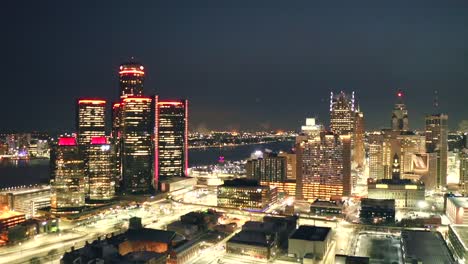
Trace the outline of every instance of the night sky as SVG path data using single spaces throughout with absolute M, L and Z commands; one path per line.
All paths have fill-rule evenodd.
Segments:
M 425 113 L 433 112 L 433 90 L 439 90 L 440 110 L 449 114 L 449 124 L 454 129 L 462 119 L 468 119 L 468 1 L 272 1 L 193 1 L 5 1 L 0 10 L 1 34 L 0 129 L 21 131 L 42 130 L 53 132 L 74 131 L 75 101 L 78 97 L 103 97 L 113 101 L 118 97 L 118 65 L 133 56 L 145 65 L 147 74 L 145 90 L 148 94 L 156 93 L 165 98 L 180 97 L 190 99 L 190 129 L 297 129 L 309 115 L 328 123 L 328 99 L 330 91 L 355 90 L 369 128 L 380 128 L 389 126 L 395 91 L 400 88 L 406 91 L 411 128 L 421 130 Z

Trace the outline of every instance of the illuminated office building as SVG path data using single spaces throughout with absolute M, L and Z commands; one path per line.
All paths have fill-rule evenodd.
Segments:
M 314 118 L 306 118 L 306 124 L 302 126 L 301 127 L 301 132 L 306 135 L 312 137 L 314 137 L 320 134 L 320 133 L 323 129 L 323 126 L 319 124 L 316 123 L 316 119 Z
M 120 96 L 121 99 L 129 97 L 142 96 L 143 94 L 143 88 L 145 72 L 144 71 L 144 66 L 138 63 L 131 62 L 129 63 L 125 63 L 120 66 L 119 71 Z
M 404 93 L 403 95 L 403 93 L 400 89 L 397 93 L 397 102 L 394 107 L 392 114 L 391 125 L 393 131 L 408 131 L 409 129 L 408 110 L 407 112 L 406 106 L 403 102 Z
M 365 131 L 364 124 L 364 114 L 360 111 L 358 106 L 358 108 L 354 114 L 354 118 L 353 139 L 352 137 L 353 143 L 353 164 L 358 168 L 364 168 L 365 156 L 364 135 Z
M 426 140 L 426 151 L 429 153 L 436 153 L 438 157 L 437 165 L 436 186 L 438 188 L 444 187 L 447 183 L 447 170 L 448 148 L 448 116 L 444 114 L 434 114 L 432 115 L 427 115 L 425 120 L 426 122 L 425 138 Z
M 415 170 L 414 163 L 414 159 L 416 155 L 421 155 L 426 153 L 425 140 L 425 136 L 411 133 L 403 134 L 397 137 L 399 138 L 401 151 L 400 150 L 401 168 L 402 175 L 406 173 L 413 173 Z
M 368 141 L 369 163 L 369 178 L 375 179 L 379 179 L 383 178 L 384 173 L 383 162 L 383 149 L 382 151 L 383 143 L 383 136 L 381 132 L 373 132 L 368 135 Z
M 60 137 L 56 146 L 54 146 L 51 156 L 51 211 L 54 213 L 75 213 L 80 211 L 85 204 L 85 184 L 87 181 L 85 174 L 84 160 L 79 149 L 75 137 Z
M 7 206 L 11 210 L 25 214 L 26 218 L 30 218 L 34 217 L 39 216 L 37 211 L 42 208 L 50 207 L 51 197 L 51 189 L 49 185 L 39 185 L 41 186 L 23 187 L 5 188 L 0 191 L 0 206 Z
M 246 170 L 247 178 L 259 181 L 261 185 L 273 187 L 277 187 L 279 193 L 283 193 L 289 196 L 295 196 L 296 188 L 296 155 L 291 153 L 264 153 L 262 157 L 255 157 L 248 160 L 246 164 Z
M 160 176 L 167 177 L 172 177 L 176 176 L 181 177 L 186 175 L 186 171 L 188 167 L 188 100 L 160 100 L 156 95 L 155 100 L 156 123 L 155 130 L 155 185 L 157 184 Z
M 150 193 L 153 189 L 153 145 L 152 138 L 154 127 L 154 118 L 152 114 L 152 99 L 148 97 L 127 97 L 122 100 L 120 113 L 121 117 L 120 134 L 120 163 L 122 174 L 122 181 L 120 187 L 122 192 L 127 193 Z
M 466 196 L 468 193 L 468 149 L 463 149 L 460 153 L 460 176 L 460 180 L 459 181 L 463 188 L 462 190 Z
M 355 102 L 354 93 L 353 91 L 350 98 L 345 92 L 341 91 L 339 94 L 335 95 L 331 91 L 330 102 L 330 129 L 333 133 L 338 134 L 347 134 L 352 133 L 354 125 L 353 122 L 355 111 L 354 104 Z
M 392 168 L 393 158 L 395 154 L 399 156 L 401 161 L 401 169 L 403 174 L 410 174 L 414 172 L 414 160 L 415 156 L 425 153 L 425 141 L 424 136 L 418 135 L 410 131 L 404 131 L 382 130 L 383 139 L 382 146 L 382 154 L 383 176 L 380 178 L 391 179 L 392 177 Z
M 368 198 L 373 199 L 391 199 L 395 200 L 395 208 L 417 208 L 425 199 L 425 184 L 421 181 L 415 181 L 407 179 L 401 179 L 401 162 L 400 157 L 396 154 L 394 154 L 392 164 L 392 179 L 368 179 Z
M 112 124 L 111 135 L 114 140 L 115 138 L 115 140 L 120 138 L 120 125 L 121 121 L 120 116 L 121 104 L 117 102 L 118 103 L 113 103 L 112 108 L 112 117 L 111 115 Z
M 91 203 L 111 200 L 115 195 L 116 170 L 115 163 L 116 158 L 115 155 L 114 148 L 108 141 L 106 137 L 93 137 L 86 152 L 86 173 L 89 181 L 87 193 L 87 198 Z
M 296 180 L 297 176 L 297 157 L 296 153 L 285 152 L 281 151 L 280 153 L 279 151 L 278 157 L 285 157 L 286 159 L 286 179 L 291 180 Z
M 455 132 L 451 132 L 449 133 L 448 134 L 448 150 L 451 151 L 456 152 L 460 152 L 464 147 L 465 149 L 465 139 L 463 133 Z
M 110 141 L 111 145 L 113 145 L 116 158 L 114 164 L 115 162 L 115 174 L 116 180 L 115 182 L 117 191 L 120 191 L 120 184 L 123 179 L 122 179 L 121 152 L 121 139 L 120 141 L 121 135 L 121 103 L 113 103 L 112 108 L 112 117 L 111 115 L 112 124 Z
M 105 115 L 106 101 L 99 99 L 79 99 L 77 106 L 77 140 L 79 145 L 84 147 L 90 143 L 92 137 L 97 137 L 105 135 Z
M 277 191 L 276 187 L 264 186 L 260 185 L 258 181 L 245 179 L 226 180 L 223 185 L 218 186 L 218 191 L 217 196 L 218 202 L 218 206 L 223 207 L 238 208 L 257 211 L 264 211 L 277 201 Z
M 252 158 L 247 161 L 246 166 L 247 178 L 256 180 L 260 182 L 284 182 L 287 176 L 286 173 L 286 157 L 282 157 L 275 153 L 264 153 L 262 157 L 256 158 Z
M 316 199 L 329 199 L 333 197 L 338 197 L 350 195 L 352 191 L 351 170 L 351 135 L 337 135 L 330 132 L 322 132 L 319 136 L 305 140 L 296 145 L 298 170 L 297 173 L 297 184 L 296 197 L 300 199 L 312 201 Z

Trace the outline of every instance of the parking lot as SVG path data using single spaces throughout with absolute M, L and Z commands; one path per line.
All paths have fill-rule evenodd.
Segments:
M 368 232 L 361 232 L 358 236 L 356 243 L 355 255 L 360 256 L 370 257 L 370 263 L 381 264 L 395 264 L 403 262 L 401 251 L 400 237 L 398 236 L 386 233 Z

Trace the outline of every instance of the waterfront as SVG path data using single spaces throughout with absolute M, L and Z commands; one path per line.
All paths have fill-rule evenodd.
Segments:
M 45 159 L 34 159 L 32 160 L 0 160 L 0 188 L 14 186 L 35 184 L 42 183 L 48 183 L 50 174 L 49 165 L 49 160 Z M 221 156 L 226 160 L 239 160 L 248 158 L 251 153 L 257 150 L 269 149 L 274 151 L 287 150 L 291 149 L 293 142 L 291 141 L 285 141 L 283 142 L 279 142 L 263 144 L 241 145 L 232 147 L 214 148 L 198 148 L 189 150 L 189 167 L 195 166 L 215 164 Z

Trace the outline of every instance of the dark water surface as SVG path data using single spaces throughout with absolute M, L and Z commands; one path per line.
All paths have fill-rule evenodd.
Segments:
M 49 160 L 41 159 L 36 160 L 0 160 L 0 188 L 14 186 L 35 184 L 44 183 L 48 183 L 50 171 L 49 164 Z M 208 165 L 216 163 L 221 155 L 226 160 L 239 160 L 248 158 L 253 151 L 260 150 L 269 149 L 273 151 L 287 150 L 291 149 L 293 142 L 289 141 L 255 145 L 245 145 L 232 147 L 220 148 L 190 149 L 189 158 L 189 166 Z

